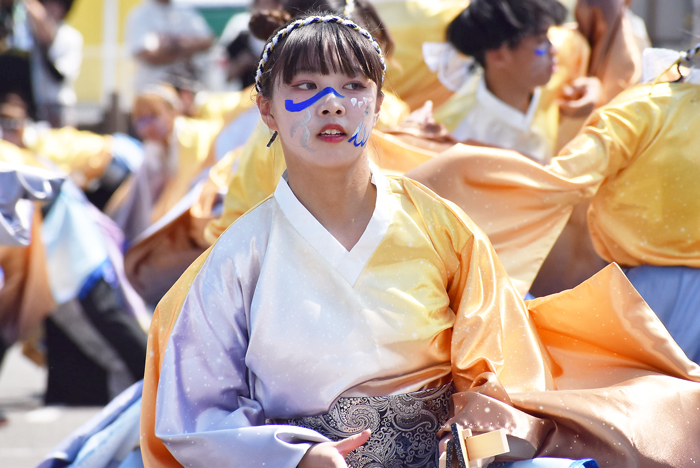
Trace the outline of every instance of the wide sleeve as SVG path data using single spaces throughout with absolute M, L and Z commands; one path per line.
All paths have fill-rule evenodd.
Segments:
M 473 385 L 482 373 L 493 372 L 508 392 L 543 390 L 552 386 L 551 375 L 546 354 L 527 312 L 525 305 L 485 234 L 455 205 L 455 231 L 464 231 L 472 233 L 465 241 L 463 235 L 451 235 L 459 263 L 455 274 L 448 286 L 448 293 L 455 316 L 451 349 L 453 375 L 458 391 L 465 391 Z
M 458 392 L 467 391 L 479 380 L 479 376 L 485 373 L 494 373 L 508 392 L 516 391 L 542 390 L 551 387 L 551 374 L 545 352 L 523 302 L 486 236 L 459 207 L 430 193 L 423 187 L 405 178 L 407 190 L 420 212 L 432 242 L 445 267 L 445 285 L 451 308 L 455 314 L 451 343 L 452 376 Z
M 629 90 L 612 102 L 596 111 L 589 119 L 577 137 L 564 147 L 556 158 L 545 169 L 574 182 L 586 183 L 592 185 L 602 182 L 605 178 L 622 170 L 658 135 L 665 120 L 665 106 L 658 104 L 665 99 L 647 86 L 641 86 Z M 666 90 L 668 85 L 662 84 L 657 86 Z M 658 92 L 664 93 L 660 88 Z
M 185 466 L 197 466 L 296 467 L 311 443 L 328 440 L 319 434 L 308 429 L 281 425 L 265 425 L 265 410 L 253 395 L 254 377 L 245 366 L 249 332 L 247 316 L 255 287 L 256 265 L 260 253 L 252 252 L 250 261 L 243 261 L 243 254 L 215 248 L 190 288 L 169 339 L 160 373 L 155 415 L 155 433 L 179 463 Z

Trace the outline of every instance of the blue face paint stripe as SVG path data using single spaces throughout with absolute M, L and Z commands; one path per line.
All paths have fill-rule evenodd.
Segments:
M 368 140 L 370 133 L 365 127 L 363 130 L 363 123 L 361 122 L 356 130 L 353 134 L 348 141 L 356 147 L 360 147 L 360 146 L 364 147 Z M 361 130 L 363 133 L 360 135 Z M 359 140 L 358 138 L 359 135 Z
M 285 109 L 290 112 L 299 112 L 309 107 L 314 104 L 323 97 L 329 94 L 333 94 L 340 98 L 344 98 L 344 96 L 340 94 L 331 87 L 326 87 L 312 97 L 307 100 L 303 101 L 299 103 L 295 103 L 291 100 L 285 100 Z

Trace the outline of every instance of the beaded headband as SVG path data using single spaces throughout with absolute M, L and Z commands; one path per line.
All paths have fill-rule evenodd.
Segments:
M 379 55 L 382 67 L 382 83 L 386 69 L 386 65 L 384 60 L 383 53 L 379 45 L 370 33 L 355 23 L 345 18 L 338 16 L 326 15 L 328 16 L 313 16 L 299 19 L 291 23 L 276 33 L 268 42 L 263 50 L 262 57 L 257 67 L 255 89 L 261 93 L 261 84 L 264 67 L 266 66 L 268 59 L 274 48 L 280 40 L 286 37 L 293 31 L 307 25 L 319 23 L 336 23 L 350 28 L 358 32 L 368 40 Z

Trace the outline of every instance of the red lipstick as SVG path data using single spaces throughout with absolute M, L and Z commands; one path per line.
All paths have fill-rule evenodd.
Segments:
M 337 124 L 328 124 L 323 127 L 317 136 L 317 137 L 323 141 L 331 143 L 336 143 L 344 141 L 347 137 L 347 135 L 344 128 Z

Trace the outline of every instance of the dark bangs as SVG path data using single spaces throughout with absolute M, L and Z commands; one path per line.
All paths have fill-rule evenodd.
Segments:
M 354 78 L 359 72 L 376 83 L 379 95 L 382 85 L 382 67 L 380 57 L 368 39 L 349 27 L 334 23 L 318 23 L 301 27 L 290 34 L 286 39 L 279 41 L 268 60 L 261 81 L 261 94 L 269 99 L 272 94 L 272 88 L 279 78 L 288 85 L 298 73 L 319 73 L 323 75 L 334 73 L 342 73 Z

